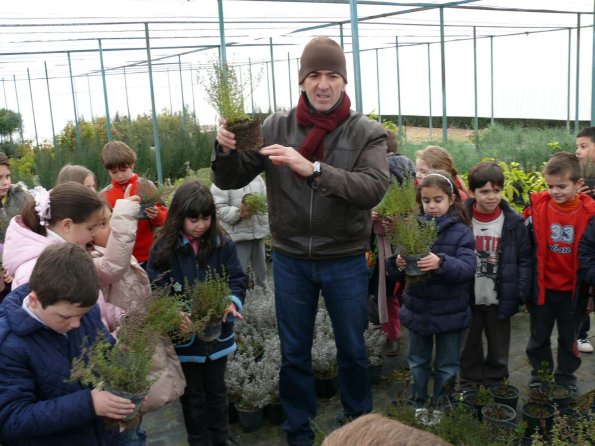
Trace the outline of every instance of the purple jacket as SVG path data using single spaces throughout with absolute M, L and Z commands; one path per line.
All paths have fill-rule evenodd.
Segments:
M 439 233 L 438 238 L 430 250 L 442 258 L 442 263 L 438 270 L 433 271 L 429 279 L 419 283 L 407 283 L 403 293 L 403 305 L 399 315 L 402 323 L 411 330 L 420 335 L 431 335 L 462 330 L 468 327 L 471 321 L 470 294 L 476 270 L 475 240 L 471 228 L 448 214 L 437 219 Z M 387 274 L 395 280 L 404 280 L 404 273 L 397 270 L 394 257 L 387 259 Z

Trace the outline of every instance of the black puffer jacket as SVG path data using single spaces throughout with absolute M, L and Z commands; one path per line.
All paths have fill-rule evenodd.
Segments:
M 402 323 L 417 334 L 425 336 L 462 330 L 470 325 L 471 313 L 469 302 L 470 296 L 470 288 L 476 271 L 476 256 L 474 250 L 475 243 L 471 229 L 457 218 L 448 214 L 437 219 L 439 234 L 437 239 L 430 251 L 441 257 L 442 263 L 438 270 L 432 271 L 430 278 L 420 283 L 407 283 L 403 293 L 403 304 L 399 315 Z M 401 280 L 405 279 L 404 272 L 397 270 L 394 256 L 387 260 L 387 274 L 396 280 Z
M 498 272 L 496 282 L 496 290 L 498 301 L 498 318 L 502 320 L 508 319 L 518 311 L 520 305 L 524 305 L 530 297 L 532 289 L 533 272 L 532 267 L 532 253 L 528 230 L 524 223 L 524 219 L 518 214 L 512 210 L 506 201 L 501 200 L 500 205 L 504 215 L 502 234 L 498 255 Z M 472 217 L 472 209 L 476 199 L 468 199 L 465 203 L 468 215 Z M 472 306 L 476 300 L 472 294 Z M 474 287 L 471 292 L 474 293 Z

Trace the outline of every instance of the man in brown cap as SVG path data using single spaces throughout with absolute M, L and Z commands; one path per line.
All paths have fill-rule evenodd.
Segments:
M 225 118 L 221 119 L 212 165 L 213 182 L 221 189 L 237 189 L 243 187 L 262 171 L 266 173 L 269 217 L 273 248 L 273 273 L 278 331 L 281 343 L 282 361 L 280 376 L 280 396 L 287 419 L 284 425 L 289 446 L 311 445 L 315 439 L 309 423 L 317 414 L 311 358 L 314 326 L 320 292 L 322 294 L 333 325 L 338 354 L 338 380 L 343 408 L 339 421 L 357 417 L 372 410 L 371 391 L 367 376 L 367 358 L 363 335 L 367 325 L 368 269 L 364 254 L 368 248 L 372 224 L 370 211 L 382 198 L 389 184 L 389 174 L 386 157 L 386 136 L 382 127 L 361 114 L 350 110 L 350 100 L 346 93 L 347 73 L 344 52 L 336 42 L 326 37 L 319 37 L 310 41 L 303 50 L 299 75 L 301 94 L 297 107 L 288 112 L 278 112 L 268 117 L 263 124 L 265 147 L 257 151 L 237 153 L 235 135 L 225 128 Z

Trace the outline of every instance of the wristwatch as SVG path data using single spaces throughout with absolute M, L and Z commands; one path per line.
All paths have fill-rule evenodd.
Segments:
M 307 179 L 311 181 L 320 176 L 321 174 L 321 166 L 319 161 L 315 161 L 312 166 L 313 170 L 312 173 Z

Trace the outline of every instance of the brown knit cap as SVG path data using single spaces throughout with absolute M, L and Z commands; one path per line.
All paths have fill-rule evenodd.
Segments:
M 304 49 L 300 60 L 299 79 L 299 84 L 301 84 L 309 73 L 320 70 L 328 70 L 336 72 L 342 76 L 347 84 L 347 75 L 345 55 L 342 48 L 333 40 L 327 37 L 316 37 L 307 44 Z

